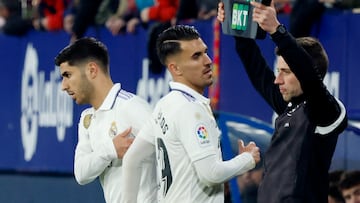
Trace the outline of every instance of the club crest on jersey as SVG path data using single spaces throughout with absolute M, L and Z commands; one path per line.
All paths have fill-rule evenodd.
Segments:
M 117 133 L 117 128 L 116 123 L 114 120 L 111 124 L 111 126 L 109 130 L 109 135 L 111 138 L 115 137 Z
M 204 125 L 201 124 L 196 127 L 196 134 L 198 141 L 200 145 L 201 146 L 205 146 L 210 144 L 210 141 L 208 132 Z
M 91 123 L 92 114 L 89 114 L 85 116 L 83 121 L 83 125 L 87 130 L 90 125 Z

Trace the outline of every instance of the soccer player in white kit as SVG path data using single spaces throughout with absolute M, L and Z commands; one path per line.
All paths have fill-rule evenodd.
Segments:
M 172 75 L 173 80 L 170 84 L 171 91 L 157 103 L 151 118 L 143 128 L 125 155 L 123 161 L 123 183 L 128 187 L 122 187 L 124 202 L 135 202 L 139 183 L 140 166 L 143 159 L 148 158 L 156 150 L 158 186 L 158 202 L 164 202 L 168 203 L 179 202 L 191 203 L 196 202 L 209 202 L 224 203 L 224 182 L 253 168 L 260 159 L 259 148 L 252 142 L 246 146 L 239 140 L 239 155 L 228 161 L 222 161 L 220 142 L 220 132 L 210 106 L 210 100 L 203 96 L 204 90 L 212 84 L 212 62 L 207 53 L 207 47 L 200 37 L 198 31 L 193 27 L 185 25 L 177 25 L 164 31 L 157 39 L 157 50 L 160 61 L 165 65 Z
M 82 185 L 92 182 L 98 177 L 103 189 L 105 200 L 108 203 L 120 203 L 121 193 L 120 187 L 127 187 L 121 184 L 122 172 L 122 158 L 133 140 L 132 134 L 136 136 L 146 120 L 151 116 L 151 109 L 149 105 L 146 101 L 135 95 L 122 89 L 120 83 L 113 83 L 109 71 L 109 61 L 108 52 L 106 46 L 102 43 L 93 38 L 83 38 L 76 41 L 62 50 L 55 59 L 55 64 L 60 67 L 60 71 L 62 76 L 62 89 L 68 93 L 75 101 L 78 104 L 90 104 L 91 106 L 83 111 L 78 125 L 78 141 L 75 152 L 74 171 L 77 182 Z M 150 203 L 156 201 L 156 181 L 153 174 L 155 173 L 155 162 L 145 161 L 143 175 L 145 177 L 141 183 L 145 186 L 140 188 L 138 199 L 139 202 Z

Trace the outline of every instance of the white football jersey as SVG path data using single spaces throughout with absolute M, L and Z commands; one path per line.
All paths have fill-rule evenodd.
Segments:
M 82 112 L 78 128 L 78 142 L 75 153 L 75 165 L 74 171 L 77 181 L 81 184 L 86 184 L 92 181 L 98 177 L 103 189 L 105 199 L 107 203 L 116 203 L 120 202 L 120 187 L 126 187 L 121 184 L 122 171 L 121 169 L 122 163 L 121 159 L 118 159 L 116 151 L 112 141 L 112 138 L 132 126 L 132 133 L 135 137 L 143 125 L 149 118 L 151 114 L 151 108 L 147 102 L 134 94 L 122 90 L 120 84 L 115 84 L 112 88 L 101 106 L 96 110 L 93 108 L 88 108 Z M 156 178 L 151 179 L 142 179 L 139 195 L 138 202 L 144 202 L 153 203 L 156 198 Z M 145 163 L 142 177 L 153 177 L 155 173 L 155 169 L 156 163 Z M 145 180 L 148 182 L 143 182 Z
M 210 100 L 192 89 L 180 83 L 170 82 L 171 92 L 160 100 L 157 104 L 153 113 L 153 119 L 145 125 L 143 130 L 149 132 L 138 135 L 156 145 L 157 167 L 159 187 L 158 196 L 159 202 L 173 203 L 174 202 L 224 202 L 224 191 L 223 184 L 209 187 L 201 183 L 192 164 L 193 162 L 214 154 L 218 156 L 219 160 L 222 160 L 220 145 L 220 132 L 210 106 Z

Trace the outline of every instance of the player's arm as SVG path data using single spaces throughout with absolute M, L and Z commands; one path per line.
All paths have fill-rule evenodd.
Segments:
M 132 127 L 132 133 L 136 138 L 125 154 L 122 161 L 122 185 L 125 185 L 121 189 L 121 195 L 121 201 L 126 203 L 140 201 L 148 201 L 156 199 L 156 192 L 157 184 L 155 179 L 156 175 L 155 164 L 156 164 L 155 155 L 155 145 L 152 130 L 152 119 L 151 114 L 152 110 L 149 104 L 138 96 L 134 97 L 125 104 L 123 112 L 127 121 Z M 137 199 L 139 191 L 143 191 L 140 199 Z M 141 199 L 141 198 L 145 198 L 147 200 Z
M 82 114 L 78 128 L 78 143 L 75 150 L 74 171 L 75 178 L 78 183 L 82 185 L 92 182 L 93 180 L 97 178 L 110 163 L 112 160 L 117 158 L 117 154 L 114 146 L 111 139 L 105 139 L 101 140 L 102 142 L 98 148 L 92 149 L 88 135 L 86 130 L 84 126 L 84 117 Z
M 135 203 L 137 202 L 137 197 L 140 185 L 141 174 L 143 165 L 142 164 L 146 160 L 148 161 L 152 159 L 155 163 L 155 146 L 138 135 L 129 149 L 125 154 L 123 158 L 122 167 L 122 178 L 121 183 L 122 181 L 121 194 L 122 194 L 121 198 L 121 202 L 128 203 L 134 202 Z M 148 187 L 147 185 L 142 187 Z
M 255 163 L 260 160 L 259 148 L 254 143 L 250 143 L 245 148 L 243 142 L 239 142 L 239 150 L 240 154 L 234 158 L 228 161 L 222 161 L 219 150 L 219 132 L 215 125 L 215 121 L 209 118 L 209 114 L 206 109 L 202 105 L 204 104 L 193 103 L 189 103 L 184 106 L 181 109 L 177 114 L 182 121 L 177 124 L 179 129 L 181 129 L 181 133 L 179 133 L 179 138 L 187 152 L 189 157 L 195 168 L 200 180 L 208 185 L 223 183 L 233 177 L 243 173 L 255 167 Z
M 242 153 L 238 155 L 230 160 L 226 161 L 221 161 L 216 155 L 212 155 L 196 161 L 194 163 L 195 168 L 201 182 L 209 186 L 223 183 L 234 177 L 242 174 L 246 172 L 255 167 L 256 163 L 258 163 L 260 159 L 260 155 L 259 148 L 252 142 L 245 146 L 242 141 L 239 144 L 239 149 Z
M 346 111 L 342 103 L 335 98 L 327 89 L 323 82 L 322 78 L 316 69 L 316 65 L 307 51 L 299 46 L 295 38 L 290 33 L 286 32 L 282 33 L 276 31 L 276 27 L 280 24 L 276 16 L 276 12 L 273 3 L 269 6 L 264 6 L 257 2 L 251 2 L 251 5 L 254 6 L 254 13 L 253 18 L 260 26 L 263 29 L 270 34 L 272 39 L 278 48 L 278 52 L 284 59 L 300 83 L 302 89 L 307 101 L 307 104 L 310 110 L 309 118 L 318 125 L 317 133 L 324 135 L 326 135 L 332 132 L 337 128 L 344 129 L 346 126 L 347 120 L 346 115 Z M 321 48 L 320 45 L 317 49 Z
M 273 72 L 271 67 L 269 67 L 265 59 L 262 55 L 261 51 L 254 39 L 239 37 L 235 37 L 236 51 L 241 60 L 247 74 L 251 82 L 254 87 L 261 95 L 271 107 L 277 114 L 281 114 L 285 110 L 287 106 L 287 102 L 284 101 L 278 87 L 274 82 L 275 78 L 274 72 Z M 225 19 L 225 11 L 223 2 L 219 2 L 218 7 L 218 13 L 217 18 L 222 24 Z M 276 21 L 272 18 L 274 20 L 272 24 Z

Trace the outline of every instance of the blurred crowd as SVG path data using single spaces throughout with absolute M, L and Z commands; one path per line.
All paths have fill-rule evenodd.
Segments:
M 28 31 L 32 30 L 43 31 L 58 31 L 65 30 L 69 35 L 70 43 L 84 36 L 89 27 L 106 27 L 112 35 L 130 34 L 136 32 L 139 27 L 146 29 L 148 33 L 147 49 L 149 62 L 149 69 L 154 73 L 160 73 L 164 70 L 154 51 L 155 47 L 155 40 L 158 34 L 167 28 L 172 25 L 195 20 L 207 20 L 217 15 L 217 7 L 219 0 L 0 0 L 0 32 L 7 35 L 18 36 L 26 35 Z M 289 30 L 296 37 L 309 35 L 314 24 L 320 19 L 322 14 L 327 8 L 344 9 L 360 8 L 360 0 L 273 0 L 278 13 L 290 14 L 290 21 Z M 270 0 L 261 0 L 264 2 L 270 2 Z
M 203 20 L 216 16 L 218 0 L 0 0 L 0 31 L 6 35 L 19 36 L 26 35 L 28 31 L 32 30 L 43 31 L 59 31 L 64 30 L 70 35 L 70 43 L 84 36 L 89 27 L 106 27 L 112 35 L 130 34 L 136 32 L 140 26 L 148 30 L 148 48 L 149 68 L 155 73 L 159 73 L 163 71 L 163 67 L 154 53 L 155 39 L 159 33 L 170 26 L 178 23 L 182 21 Z
M 197 19 L 201 20 L 208 19 L 216 15 L 218 0 L 90 0 L 0 0 L 0 30 L 5 34 L 19 36 L 26 34 L 29 30 L 33 29 L 41 31 L 53 31 L 64 30 L 70 34 L 72 41 L 83 36 L 89 26 L 105 26 L 114 36 L 123 33 L 132 33 L 136 32 L 136 27 L 141 26 L 148 28 L 154 22 L 166 23 L 171 25 L 179 22 Z M 332 7 L 346 9 L 360 6 L 360 0 L 305 0 L 300 3 L 307 4 L 306 9 L 312 8 L 317 9 L 321 4 L 321 7 Z M 297 0 L 274 0 L 278 13 L 286 13 L 290 14 L 293 10 L 297 10 Z
M 5 34 L 19 36 L 26 34 L 29 30 L 33 29 L 41 31 L 53 31 L 64 30 L 70 34 L 73 40 L 82 37 L 89 26 L 105 26 L 114 36 L 123 33 L 135 33 L 138 26 L 142 26 L 146 27 L 152 22 L 171 23 L 173 24 L 180 20 L 207 19 L 216 15 L 217 4 L 218 0 L 90 0 L 0 0 L 0 29 Z

